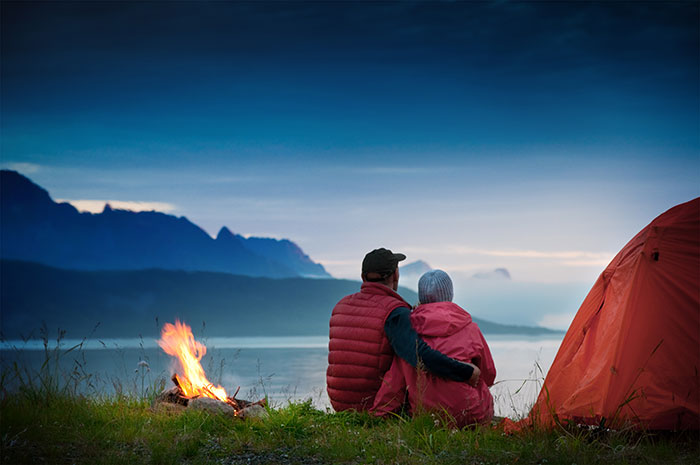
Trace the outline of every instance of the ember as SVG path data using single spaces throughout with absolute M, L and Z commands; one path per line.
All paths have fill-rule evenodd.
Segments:
M 208 380 L 202 367 L 200 361 L 206 353 L 206 346 L 195 340 L 190 326 L 177 320 L 174 325 L 169 323 L 164 325 L 158 344 L 166 353 L 177 358 L 183 371 L 181 375 L 175 372 L 171 379 L 176 386 L 161 393 L 160 400 L 163 401 L 188 406 L 190 400 L 204 397 L 215 399 L 228 405 L 233 408 L 234 415 L 239 416 L 253 406 L 264 407 L 266 401 L 250 402 L 234 398 L 240 387 L 236 391 L 234 396 L 229 397 L 223 387 L 215 385 Z

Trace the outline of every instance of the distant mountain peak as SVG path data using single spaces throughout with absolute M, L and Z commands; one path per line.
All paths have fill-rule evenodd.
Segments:
M 236 236 L 225 226 L 223 226 L 219 231 L 216 238 L 217 241 L 234 239 Z
M 511 280 L 511 276 L 509 272 L 506 268 L 497 268 L 490 271 L 480 272 L 473 274 L 472 278 L 480 279 L 499 280 Z
M 53 201 L 47 191 L 16 171 L 10 170 L 0 170 L 0 186 L 1 194 L 0 199 L 2 199 L 4 208 L 6 204 L 16 204 L 42 206 L 53 203 Z
M 422 260 L 417 260 L 419 261 L 412 262 L 402 266 L 400 266 L 400 273 L 405 276 L 413 275 L 417 275 L 419 276 L 433 269 L 428 263 Z

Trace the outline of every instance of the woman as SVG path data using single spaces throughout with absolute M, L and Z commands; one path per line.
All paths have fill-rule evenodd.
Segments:
M 372 409 L 376 415 L 384 415 L 399 410 L 407 399 L 413 414 L 428 412 L 447 413 L 449 419 L 461 427 L 469 424 L 490 422 L 493 416 L 493 399 L 489 390 L 495 379 L 496 371 L 489 348 L 480 330 L 465 310 L 452 302 L 453 286 L 450 277 L 443 270 L 433 270 L 423 274 L 418 283 L 420 305 L 411 313 L 411 323 L 420 336 L 433 348 L 453 358 L 476 365 L 481 371 L 481 376 L 476 386 L 440 378 L 412 367 L 399 357 L 394 357 L 391 368 L 385 375 L 382 385 L 375 398 Z

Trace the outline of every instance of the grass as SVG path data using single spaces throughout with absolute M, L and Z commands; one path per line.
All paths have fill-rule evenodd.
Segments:
M 640 432 L 629 429 L 617 431 L 571 427 L 552 430 L 528 430 L 516 435 L 507 435 L 497 427 L 452 428 L 438 418 L 427 415 L 411 418 L 397 416 L 384 420 L 362 413 L 331 413 L 315 409 L 310 401 L 289 403 L 281 407 L 268 409 L 269 418 L 243 420 L 186 409 L 178 411 L 151 406 L 156 393 L 162 386 L 160 379 L 151 386 L 139 386 L 131 392 L 121 391 L 109 396 L 85 389 L 93 380 L 80 363 L 67 372 L 58 371 L 59 352 L 51 350 L 47 343 L 44 363 L 38 371 L 31 373 L 17 366 L 0 374 L 0 464 L 309 464 L 531 464 L 673 464 L 700 463 L 700 432 Z
M 700 463 L 700 443 L 697 431 L 674 434 L 624 431 L 563 430 L 559 431 L 531 431 L 509 437 L 497 428 L 480 427 L 455 430 L 428 415 L 411 419 L 399 417 L 384 420 L 360 413 L 329 413 L 317 410 L 308 402 L 291 403 L 282 408 L 269 409 L 269 417 L 261 420 L 242 420 L 190 410 L 175 412 L 152 408 L 150 399 L 125 396 L 106 398 L 58 393 L 15 392 L 4 396 L 0 402 L 1 460 L 3 464 L 39 463 L 62 464 L 210 464 L 267 463 L 312 464 L 328 463 L 425 464 L 433 463 L 456 464 L 535 463 L 541 464 L 652 463 Z

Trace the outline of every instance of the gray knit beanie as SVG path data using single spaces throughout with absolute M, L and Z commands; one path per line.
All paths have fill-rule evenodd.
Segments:
M 444 301 L 451 302 L 453 298 L 453 284 L 448 274 L 441 270 L 437 269 L 426 272 L 422 275 L 418 283 L 418 291 L 420 303 L 425 304 L 425 303 L 442 302 Z

